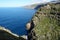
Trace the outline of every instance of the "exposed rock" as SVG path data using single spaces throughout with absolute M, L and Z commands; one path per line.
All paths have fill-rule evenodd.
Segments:
M 25 38 L 17 35 L 11 32 L 10 30 L 6 29 L 5 28 L 0 26 L 0 40 L 27 40 Z
M 34 26 L 33 30 L 34 30 L 37 37 L 38 37 L 37 40 L 60 40 L 60 15 L 57 14 L 60 14 L 60 4 L 55 3 L 51 4 L 53 3 L 48 3 L 48 5 L 43 7 L 39 8 L 37 12 L 33 17 L 32 19 L 33 21 L 35 26 Z M 59 21 L 58 22 L 58 20 L 59 20 Z
M 36 40 L 36 35 L 34 29 L 33 31 L 34 25 L 33 21 L 32 19 L 29 23 L 28 22 L 26 26 L 28 33 L 28 37 L 27 35 L 28 39 L 29 40 Z

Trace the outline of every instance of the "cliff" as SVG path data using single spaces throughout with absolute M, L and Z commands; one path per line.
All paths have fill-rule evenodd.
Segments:
M 60 40 L 60 3 L 48 3 L 46 6 L 42 7 L 41 6 L 33 17 L 32 19 L 35 25 L 34 29 L 33 30 L 35 31 L 37 38 L 37 40 Z
M 60 40 L 60 3 L 48 3 L 47 5 L 43 6 L 42 7 L 38 8 L 37 12 L 35 14 L 32 19 L 33 20 L 34 24 L 35 25 L 33 29 L 35 32 L 37 37 L 36 37 L 36 40 Z M 11 31 L 5 29 L 5 28 L 0 27 L 0 40 L 27 40 L 24 37 L 22 37 L 21 36 L 20 37 L 16 35 L 14 35 L 11 33 Z M 34 34 L 31 32 L 33 34 L 32 37 Z M 31 35 L 30 36 L 31 36 Z

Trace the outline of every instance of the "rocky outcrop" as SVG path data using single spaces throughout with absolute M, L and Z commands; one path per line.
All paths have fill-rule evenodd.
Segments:
M 59 4 L 55 3 L 48 3 L 48 5 L 43 7 L 39 8 L 35 15 L 34 15 L 32 19 L 34 23 L 35 27 L 34 25 L 33 31 L 34 30 L 37 37 L 37 40 L 60 40 L 60 4 L 58 3 Z
M 0 40 L 26 40 L 24 37 L 20 36 L 17 35 L 12 33 L 10 30 L 6 29 L 5 28 L 0 26 Z
M 36 40 L 36 35 L 34 29 L 33 31 L 34 25 L 34 23 L 32 19 L 28 24 L 27 22 L 26 28 L 28 32 L 28 36 L 27 34 L 28 40 Z

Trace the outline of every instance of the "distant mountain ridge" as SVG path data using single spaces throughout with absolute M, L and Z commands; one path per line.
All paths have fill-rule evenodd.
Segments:
M 40 3 L 29 5 L 23 7 L 25 8 L 32 9 L 36 9 L 36 10 L 41 7 L 45 6 L 49 3 L 53 3 L 57 4 L 55 3 L 60 4 L 60 1 L 52 1 L 50 2 L 44 3 Z
M 24 8 L 33 9 L 39 4 L 33 4 L 31 5 L 24 6 Z

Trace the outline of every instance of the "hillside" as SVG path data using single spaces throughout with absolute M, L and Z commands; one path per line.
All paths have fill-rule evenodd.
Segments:
M 34 23 L 35 26 L 33 30 L 35 31 L 37 37 L 35 38 L 38 40 L 60 40 L 60 3 L 47 3 L 47 5 L 43 4 L 43 6 L 42 7 L 38 6 L 40 7 L 38 8 L 36 13 L 35 14 L 32 19 Z M 27 40 L 25 39 L 24 38 L 20 36 L 21 37 L 17 37 L 11 34 L 12 33 L 8 30 L 9 31 L 5 30 L 7 31 L 2 30 L 5 29 L 0 27 L 0 40 Z M 37 6 L 35 5 L 33 5 L 33 7 L 31 5 L 30 9 L 32 7 L 33 9 Z M 28 8 L 29 8 L 29 7 L 28 6 Z
M 40 7 L 36 13 L 33 17 L 32 19 L 35 25 L 35 28 L 33 30 L 36 32 L 37 40 L 60 40 L 60 3 L 48 3 L 46 6 Z

